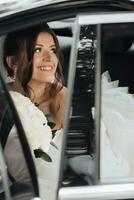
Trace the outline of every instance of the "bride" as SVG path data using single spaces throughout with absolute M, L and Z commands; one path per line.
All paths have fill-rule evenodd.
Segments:
M 14 102 L 26 134 L 36 166 L 39 180 L 41 198 L 49 200 L 54 199 L 55 197 L 57 186 L 58 168 L 62 137 L 62 127 L 65 103 L 66 103 L 67 89 L 63 85 L 63 78 L 61 66 L 61 53 L 56 35 L 54 33 L 46 23 L 33 27 L 11 33 L 7 36 L 4 42 L 4 48 L 3 52 L 4 66 L 6 67 L 8 75 L 14 80 L 9 85 L 10 93 Z M 15 162 L 8 157 L 11 153 L 11 149 L 16 138 L 15 127 L 13 126 L 8 138 L 5 148 L 5 154 L 9 170 L 13 173 L 12 176 L 16 176 L 15 172 L 19 169 L 13 170 L 12 167 L 11 162 Z M 44 156 L 51 161 L 49 163 L 42 159 Z M 20 173 L 17 176 L 23 177 Z M 20 167 L 18 163 L 17 167 Z

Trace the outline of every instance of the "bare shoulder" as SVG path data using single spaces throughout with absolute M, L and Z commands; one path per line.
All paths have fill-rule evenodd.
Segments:
M 68 90 L 66 87 L 63 87 L 58 93 L 56 96 L 56 98 L 61 100 L 65 100 L 67 96 Z
M 60 127 L 63 125 L 61 125 L 63 120 L 64 112 L 66 104 L 67 98 L 68 89 L 65 87 L 63 87 L 57 94 L 53 100 L 53 101 L 51 105 L 51 113 L 53 113 L 53 119 L 54 119 L 56 124 L 58 124 L 56 125 Z

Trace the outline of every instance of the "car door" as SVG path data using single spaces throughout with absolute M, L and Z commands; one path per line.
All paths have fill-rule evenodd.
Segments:
M 29 199 L 27 200 L 34 199 L 35 197 L 39 197 L 38 184 L 36 172 L 33 160 L 25 134 L 19 118 L 13 103 L 2 77 L 0 75 L 0 130 L 1 152 L 1 165 L 0 163 L 1 169 L 1 181 L 0 186 L 1 184 L 0 195 L 0 199 Z M 10 128 L 11 129 L 16 131 L 14 132 L 13 130 L 11 134 L 9 134 L 9 132 Z M 19 175 L 19 169 L 21 172 L 21 178 Z M 18 169 L 18 165 L 20 166 Z
M 59 192 L 59 199 L 75 199 L 79 200 L 90 199 L 134 199 L 133 187 L 134 189 L 133 160 L 133 105 L 134 101 L 133 96 L 133 85 L 134 81 L 133 76 L 133 62 L 134 58 L 133 45 L 133 33 L 134 28 L 133 17 L 133 12 L 123 13 L 119 12 L 115 13 L 98 13 L 78 15 L 75 24 L 74 41 L 71 52 L 70 71 L 68 83 L 68 87 L 70 91 L 70 101 L 68 101 L 68 112 L 66 116 L 65 129 L 67 136 L 66 144 L 64 147 L 64 153 L 62 163 L 66 162 L 66 166 L 63 170 L 61 185 Z M 70 115 L 70 107 L 72 107 Z M 73 125 L 72 121 L 76 122 Z

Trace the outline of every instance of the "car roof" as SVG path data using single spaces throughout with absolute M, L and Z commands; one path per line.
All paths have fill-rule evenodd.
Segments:
M 60 5 L 58 6 L 64 5 L 62 6 L 77 5 L 83 5 L 88 3 L 88 4 L 92 3 L 96 4 L 100 3 L 106 5 L 115 5 L 119 6 L 120 4 L 127 3 L 132 3 L 132 0 L 102 0 L 104 1 L 100 0 L 22 0 L 24 1 L 16 0 L 0 0 L 0 18 L 14 14 L 20 12 L 27 11 L 32 9 L 37 8 L 44 6 L 53 6 L 51 5 L 55 6 Z M 127 5 L 123 5 L 126 6 L 127 8 Z
M 23 1 L 17 0 L 0 0 L 0 35 L 6 34 L 15 30 L 19 30 L 19 29 L 28 27 L 29 26 L 35 25 L 43 21 L 49 23 L 47 22 L 55 21 L 63 19 L 72 18 L 76 17 L 77 14 L 90 12 L 121 11 L 134 11 L 134 1 L 128 0 L 21 0 Z M 62 31 L 63 33 L 63 29 L 62 27 Z M 69 24 L 70 22 L 66 23 Z

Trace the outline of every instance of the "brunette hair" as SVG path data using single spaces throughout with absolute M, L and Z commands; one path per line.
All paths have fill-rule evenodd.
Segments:
M 3 60 L 4 66 L 5 66 L 9 76 L 13 76 L 13 70 L 8 64 L 6 60 L 7 56 L 12 56 L 16 59 L 17 65 L 17 76 L 23 88 L 26 95 L 30 96 L 30 91 L 28 87 L 28 84 L 32 77 L 33 69 L 32 64 L 33 66 L 33 57 L 34 49 L 37 37 L 38 37 L 39 33 L 43 32 L 47 32 L 51 34 L 54 40 L 56 47 L 56 55 L 58 59 L 58 64 L 55 75 L 55 79 L 51 86 L 50 92 L 49 93 L 49 97 L 53 97 L 62 89 L 63 85 L 63 77 L 61 65 L 62 55 L 59 44 L 58 40 L 55 34 L 46 23 L 44 24 L 39 25 L 32 27 L 30 27 L 25 29 L 10 33 L 6 36 L 4 43 L 3 54 Z

